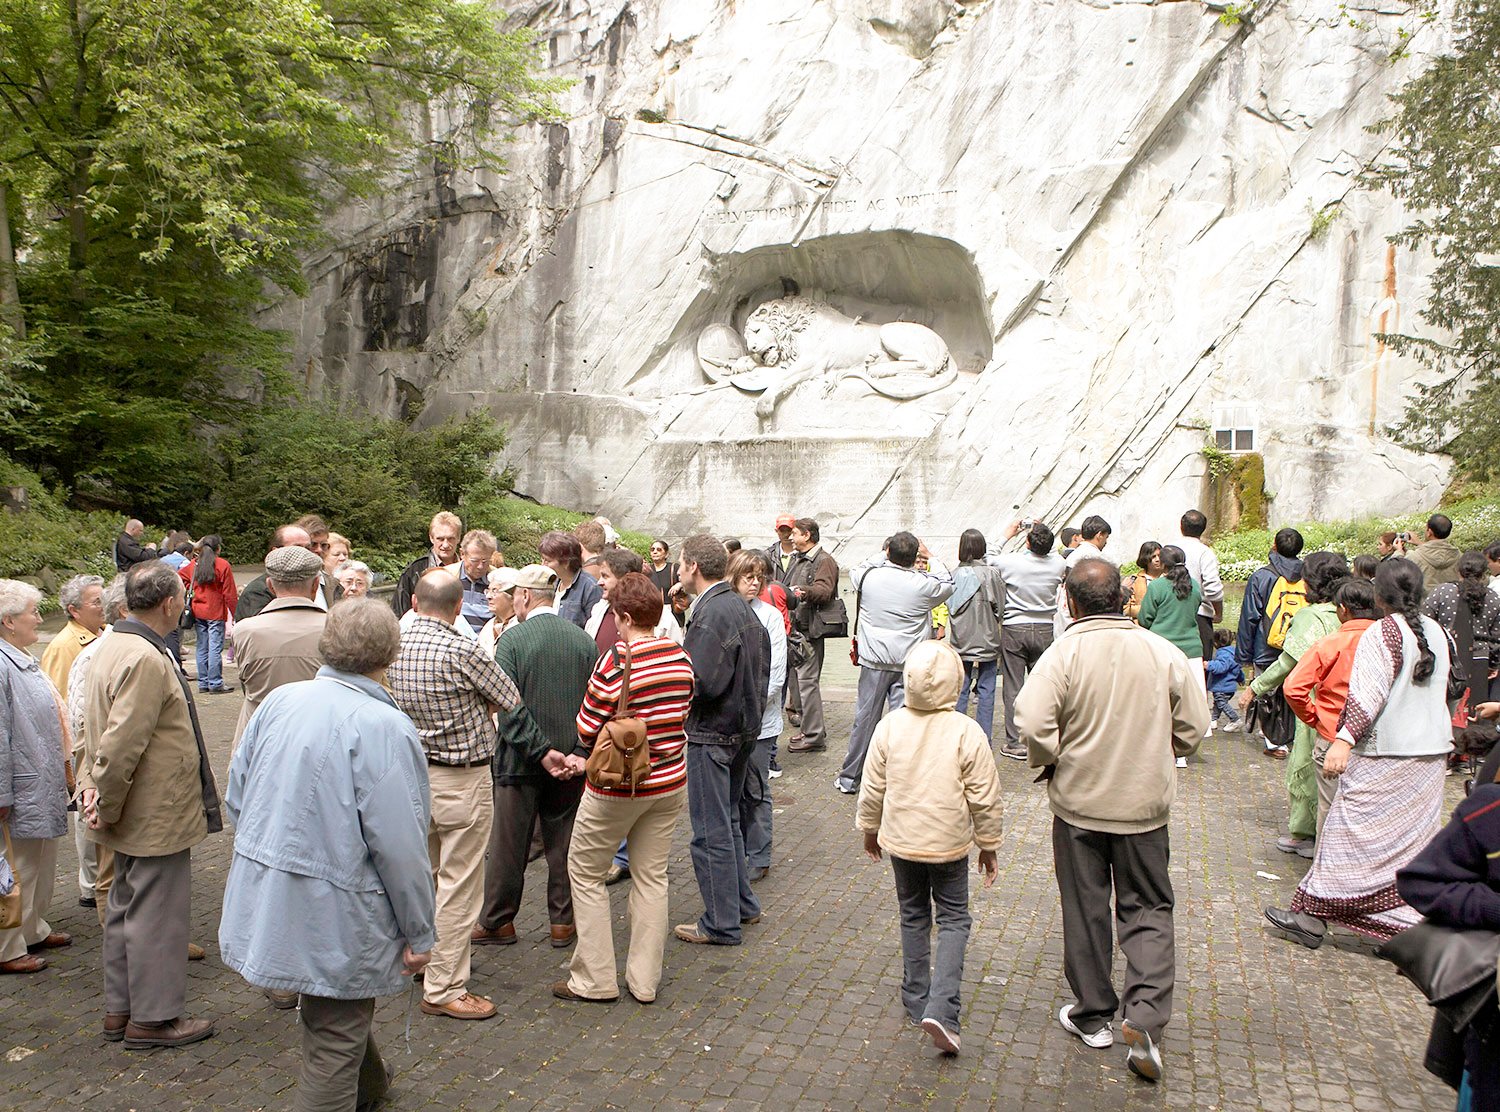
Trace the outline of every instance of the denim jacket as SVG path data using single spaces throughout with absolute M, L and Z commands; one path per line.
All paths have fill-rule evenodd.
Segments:
M 340 999 L 363 999 L 400 992 L 406 983 L 400 974 L 403 945 L 424 953 L 435 941 L 434 895 L 427 846 L 429 795 L 425 760 L 413 725 L 376 682 L 324 666 L 315 679 L 286 685 L 273 692 L 252 717 L 231 763 L 225 804 L 238 829 L 219 931 L 223 961 L 254 985 Z
M 694 603 L 683 646 L 693 663 L 694 693 L 685 728 L 690 743 L 736 745 L 759 736 L 770 673 L 770 644 L 767 632 L 744 599 L 735 594 L 726 582 L 711 585 Z

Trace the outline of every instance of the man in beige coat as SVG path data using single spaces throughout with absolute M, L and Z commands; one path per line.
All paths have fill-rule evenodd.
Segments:
M 189 687 L 179 672 L 164 638 L 175 628 L 184 606 L 184 588 L 175 570 L 157 560 L 131 567 L 125 585 L 128 616 L 115 624 L 113 634 L 99 646 L 87 682 L 85 717 L 90 764 L 80 771 L 82 808 L 93 840 L 115 852 L 115 880 L 110 889 L 104 931 L 105 1010 L 104 1036 L 132 1048 L 186 1045 L 214 1034 L 213 1022 L 185 1017 L 186 967 L 190 904 L 190 848 L 221 827 L 218 796 Z
M 1175 976 L 1173 893 L 1168 873 L 1168 819 L 1176 788 L 1175 758 L 1195 752 L 1208 726 L 1208 705 L 1195 666 L 1180 649 L 1121 615 L 1119 570 L 1101 558 L 1079 558 L 1070 565 L 1064 584 L 1072 624 L 1039 660 L 1014 704 L 1018 732 L 1028 746 L 1030 766 L 1046 769 L 1053 824 L 1054 861 L 1062 904 L 1064 970 L 1077 1001 L 1058 1012 L 1060 1025 L 1093 1048 L 1113 1045 L 1112 1021 L 1121 1003 L 1111 983 L 1111 899 L 1114 895 L 1121 947 L 1127 957 L 1121 1036 L 1129 1047 L 1127 1064 L 1138 1076 L 1158 1081 L 1162 1068 L 1157 1043 L 1170 1017 Z
M 241 735 L 254 712 L 269 694 L 281 685 L 313 679 L 324 662 L 317 645 L 326 625 L 327 612 L 315 602 L 324 562 L 313 552 L 301 546 L 287 546 L 273 550 L 266 558 L 266 581 L 273 598 L 260 613 L 235 625 L 232 638 L 245 698 L 233 738 L 233 749 L 237 749 Z

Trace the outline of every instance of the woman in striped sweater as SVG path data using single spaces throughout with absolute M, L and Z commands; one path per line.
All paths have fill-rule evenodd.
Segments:
M 667 863 L 673 830 L 686 796 L 685 735 L 683 727 L 693 692 L 692 664 L 680 645 L 653 632 L 662 614 L 662 591 L 638 571 L 619 578 L 610 599 L 620 639 L 597 663 L 576 722 L 582 746 L 590 747 L 619 706 L 625 653 L 629 654 L 631 668 L 628 714 L 646 723 L 652 771 L 634 793 L 587 786 L 575 820 L 568 862 L 578 937 L 567 980 L 554 985 L 554 995 L 564 999 L 609 1002 L 619 998 L 610 907 L 605 877 L 622 837 L 628 846 L 633 884 L 629 896 L 630 943 L 626 966 L 626 988 L 639 1003 L 652 1003 L 658 988 L 668 925 Z

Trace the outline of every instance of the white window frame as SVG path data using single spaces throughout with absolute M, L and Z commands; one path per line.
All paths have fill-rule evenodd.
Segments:
M 1257 451 L 1258 431 L 1253 406 L 1226 406 L 1216 409 L 1213 427 L 1213 442 L 1218 449 L 1227 453 L 1238 455 Z

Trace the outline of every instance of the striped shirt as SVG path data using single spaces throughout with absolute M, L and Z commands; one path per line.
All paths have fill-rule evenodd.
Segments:
M 692 664 L 681 646 L 666 638 L 648 637 L 631 643 L 631 689 L 628 715 L 645 721 L 652 769 L 645 781 L 636 788 L 635 797 L 659 795 L 681 788 L 687 783 L 684 756 L 686 737 L 683 726 L 694 693 Z M 615 714 L 621 689 L 624 644 L 618 641 L 612 650 L 602 655 L 595 668 L 577 718 L 577 730 L 582 739 L 592 743 L 608 720 Z M 589 783 L 586 790 L 607 797 L 632 797 L 629 790 L 600 789 Z

